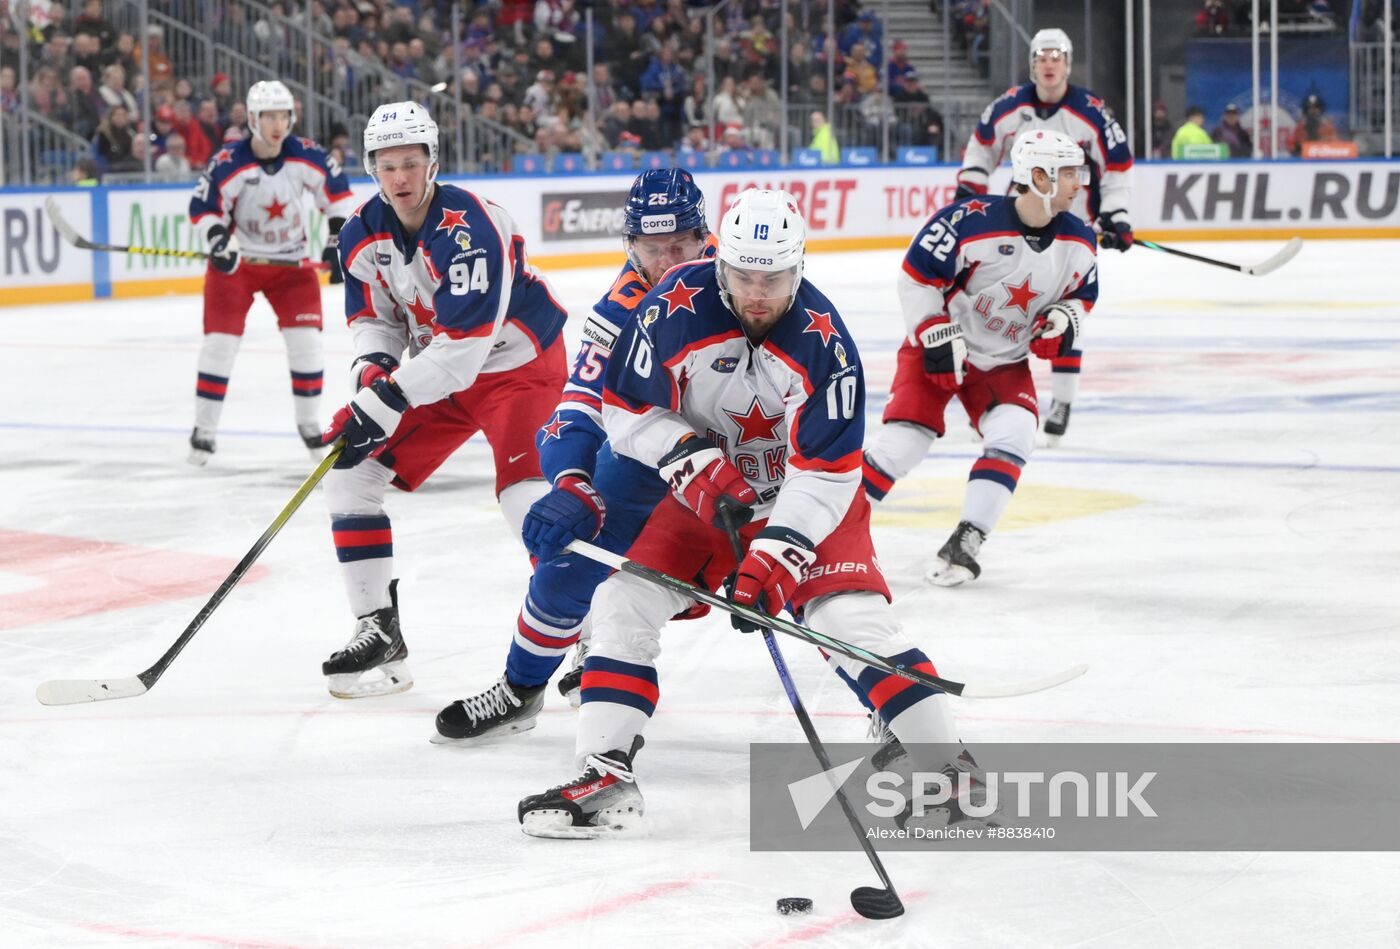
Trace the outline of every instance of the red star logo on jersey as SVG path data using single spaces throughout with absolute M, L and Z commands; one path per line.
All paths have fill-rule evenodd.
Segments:
M 1019 308 L 1025 316 L 1029 316 L 1029 308 L 1034 299 L 1042 295 L 1031 288 L 1031 279 L 1028 275 L 1020 285 L 1013 286 L 1006 282 L 1002 284 L 1008 295 L 1007 301 L 1003 304 L 1001 308 Z
M 668 313 L 673 313 L 682 309 L 689 310 L 692 314 L 696 313 L 692 300 L 701 288 L 691 288 L 685 285 L 683 280 L 678 280 L 672 289 L 659 295 L 668 303 Z
M 420 324 L 425 324 L 431 321 L 435 315 L 432 306 L 428 303 L 422 302 L 416 289 L 413 300 L 406 306 Z
M 971 214 L 976 213 L 985 215 L 987 208 L 990 207 L 990 203 L 977 198 L 974 198 L 967 201 L 963 206 L 966 213 Z
M 1103 99 L 1097 97 L 1092 95 L 1087 95 L 1086 100 L 1089 107 L 1100 111 L 1104 110 L 1105 103 Z
M 435 230 L 448 230 L 450 234 L 452 229 L 459 226 L 464 228 L 468 227 L 465 218 L 466 210 L 456 210 L 444 209 L 442 218 Z
M 786 418 L 782 412 L 772 418 L 765 414 L 755 396 L 747 413 L 741 414 L 727 410 L 725 412 L 740 428 L 740 434 L 737 444 L 741 445 L 749 441 L 758 440 L 772 440 L 776 438 L 775 429 Z
M 804 310 L 809 318 L 809 323 L 802 333 L 816 333 L 820 335 L 824 346 L 829 344 L 831 337 L 840 337 L 839 332 L 835 330 L 830 313 L 818 313 L 809 309 Z
M 271 204 L 262 209 L 267 213 L 269 220 L 277 219 L 281 219 L 285 220 L 284 213 L 288 206 L 274 198 Z
M 543 427 L 544 437 L 546 439 L 552 438 L 561 439 L 561 432 L 563 428 L 572 423 L 562 419 L 557 413 L 546 426 Z

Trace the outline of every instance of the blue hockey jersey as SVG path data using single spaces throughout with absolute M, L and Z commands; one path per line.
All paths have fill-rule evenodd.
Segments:
M 454 185 L 436 184 L 424 223 L 415 234 L 405 235 L 392 208 L 378 195 L 365 202 L 349 219 L 340 233 L 340 254 L 345 277 L 346 316 L 355 338 L 355 354 L 386 353 L 401 360 L 406 349 L 412 357 L 392 374 L 412 406 L 429 404 L 470 386 L 480 374 L 513 370 L 535 359 L 557 340 L 567 316 L 543 275 L 528 263 L 524 239 L 509 214 L 497 205 Z
M 653 467 L 686 436 L 693 433 L 708 438 L 727 455 L 760 496 L 756 515 L 798 531 L 817 544 L 827 537 L 843 519 L 859 487 L 864 424 L 864 380 L 858 351 L 836 309 L 809 281 L 803 280 L 793 306 L 757 346 L 749 342 L 735 316 L 721 303 L 714 262 L 698 261 L 676 267 L 642 299 L 620 335 L 604 375 L 603 422 L 613 450 Z

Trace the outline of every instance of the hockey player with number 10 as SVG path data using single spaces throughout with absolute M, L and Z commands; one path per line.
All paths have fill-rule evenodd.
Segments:
M 859 353 L 834 305 L 804 276 L 805 223 L 787 192 L 749 189 L 722 215 L 717 260 L 678 265 L 647 294 L 620 335 L 604 376 L 603 422 L 614 451 L 637 460 L 671 489 L 659 499 L 627 557 L 715 590 L 734 571 L 733 599 L 775 615 L 786 605 L 812 625 L 904 665 L 933 673 L 929 659 L 906 638 L 894 615 L 869 534 L 870 507 L 859 482 L 864 425 L 864 385 Z M 521 801 L 518 812 L 525 834 L 546 837 L 596 837 L 635 826 L 644 808 L 633 768 L 644 728 L 658 703 L 656 664 L 661 626 L 695 601 L 621 571 L 600 585 L 593 602 L 593 639 L 583 669 L 576 752 L 581 777 Z M 957 745 L 945 694 L 843 658 L 840 663 L 901 741 Z M 737 564 L 728 530 L 738 526 L 745 553 Z M 725 649 L 761 648 L 761 643 L 737 639 Z M 931 767 L 960 767 L 957 761 L 938 760 Z
M 898 279 L 898 292 L 908 335 L 897 356 L 897 367 L 879 436 L 864 456 L 865 489 L 880 499 L 924 458 L 933 440 L 945 434 L 945 406 L 956 395 L 982 439 L 982 455 L 972 465 L 959 524 L 940 552 L 928 579 L 937 585 L 952 586 L 980 576 L 979 548 L 1005 511 L 1035 445 L 1038 405 L 1027 357 L 1059 358 L 1080 344 L 1083 321 L 1098 297 L 1094 232 L 1070 210 L 1088 176 L 1080 146 L 1062 133 L 1032 130 L 1021 135 L 1011 153 L 1017 196 L 977 197 L 958 201 L 934 214 L 912 241 Z

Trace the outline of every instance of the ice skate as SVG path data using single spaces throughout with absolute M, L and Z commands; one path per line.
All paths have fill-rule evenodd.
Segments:
M 558 691 L 567 699 L 572 707 L 577 708 L 580 703 L 581 680 L 583 673 L 583 666 L 587 653 L 587 641 L 580 640 L 574 651 L 574 660 L 570 669 L 562 676 L 557 684 Z
M 322 440 L 322 430 L 313 423 L 309 424 L 298 424 L 297 431 L 306 448 L 312 460 L 318 462 L 324 458 L 326 448 Z
M 205 466 L 216 450 L 214 431 L 195 427 L 192 431 L 189 441 L 190 449 L 187 460 L 190 464 L 198 466 Z
M 1046 444 L 1050 447 L 1055 447 L 1067 431 L 1071 410 L 1071 403 L 1052 400 L 1051 408 L 1043 424 L 1043 431 L 1046 437 Z
M 544 700 L 545 685 L 526 687 L 512 685 L 504 675 L 490 689 L 478 695 L 454 702 L 439 713 L 436 720 L 437 733 L 429 739 L 434 744 L 467 744 L 492 736 L 503 736 L 533 729 Z
M 980 809 L 987 805 L 987 790 L 984 770 L 979 767 L 970 752 L 964 749 L 955 759 L 941 770 L 952 792 L 951 800 L 937 805 L 923 805 L 921 814 L 916 815 L 913 801 L 907 803 L 903 811 L 895 817 L 895 823 L 901 829 L 916 827 L 928 829 L 956 826 L 975 827 L 998 827 L 1004 824 L 1001 800 L 994 801 L 995 808 L 984 815 Z M 913 771 L 908 753 L 892 762 L 888 770 L 899 772 L 902 768 Z
M 638 830 L 642 825 L 644 802 L 633 773 L 633 759 L 645 742 L 639 734 L 633 740 L 629 751 L 615 750 L 586 757 L 586 769 L 578 778 L 545 792 L 522 799 L 517 810 L 524 834 L 532 836 L 559 839 L 589 839 Z
M 408 651 L 401 633 L 397 600 L 397 579 L 390 583 L 391 605 L 358 618 L 354 635 L 343 649 L 333 654 L 322 666 L 323 675 L 328 676 L 328 689 L 334 697 L 348 699 L 405 692 L 412 687 L 413 679 L 405 663 Z M 372 674 L 369 679 L 361 679 L 365 674 Z
M 980 576 L 981 570 L 976 558 L 986 537 L 984 532 L 967 521 L 961 521 L 951 536 L 938 553 L 936 562 L 925 577 L 926 581 L 937 586 L 956 586 Z

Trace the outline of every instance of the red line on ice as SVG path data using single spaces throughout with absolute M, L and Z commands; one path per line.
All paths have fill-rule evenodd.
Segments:
M 38 581 L 34 588 L 0 595 L 0 630 L 41 622 L 54 622 L 130 607 L 147 606 L 169 600 L 212 594 L 237 561 L 191 553 L 31 532 L 0 530 L 0 569 Z M 268 574 L 266 568 L 256 566 L 243 578 L 244 585 Z
M 471 944 L 467 949 L 480 949 L 480 947 L 509 945 L 518 939 L 623 910 L 658 897 L 689 888 L 708 879 L 708 875 L 700 875 L 684 879 L 662 882 L 591 906 L 550 917 L 529 925 L 494 935 L 485 941 Z
M 164 940 L 205 943 L 214 945 L 238 947 L 242 949 L 327 949 L 327 944 L 322 942 L 300 943 L 274 942 L 187 932 L 158 930 L 101 923 L 78 923 L 78 928 L 93 932 L 130 937 L 143 940 Z

